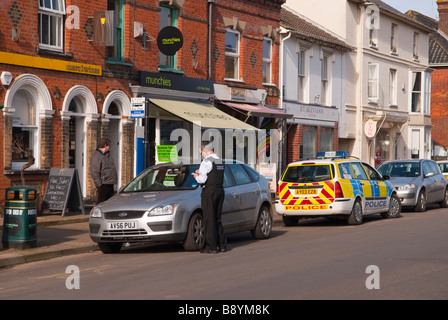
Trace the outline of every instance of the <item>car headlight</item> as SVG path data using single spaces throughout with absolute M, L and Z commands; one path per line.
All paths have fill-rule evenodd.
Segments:
M 170 215 L 173 214 L 177 205 L 178 204 L 172 203 L 174 204 L 170 204 L 163 206 L 159 206 L 154 208 L 148 212 L 148 215 L 151 216 Z
M 100 218 L 102 217 L 102 213 L 101 209 L 97 207 L 93 207 L 90 213 L 90 217 L 95 218 Z
M 399 186 L 399 190 L 407 190 L 416 188 L 417 187 L 413 184 L 407 184 L 405 185 Z

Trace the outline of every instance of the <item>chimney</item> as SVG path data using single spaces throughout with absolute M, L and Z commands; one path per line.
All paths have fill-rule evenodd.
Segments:
M 444 33 L 448 35 L 448 0 L 437 0 L 438 9 L 439 15 L 439 20 L 438 29 Z

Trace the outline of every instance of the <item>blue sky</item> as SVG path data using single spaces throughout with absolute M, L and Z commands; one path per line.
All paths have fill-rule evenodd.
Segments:
M 393 7 L 399 11 L 404 13 L 409 10 L 414 10 L 420 13 L 430 17 L 438 20 L 437 4 L 435 0 L 381 0 Z

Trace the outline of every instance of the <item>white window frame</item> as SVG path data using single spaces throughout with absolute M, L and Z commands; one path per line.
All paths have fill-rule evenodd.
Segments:
M 297 96 L 298 102 L 304 103 L 305 101 L 305 89 L 306 69 L 306 50 L 302 49 L 299 49 L 297 53 L 298 55 L 298 86 L 297 94 L 298 92 L 298 98 Z
M 389 76 L 389 105 L 392 106 L 397 106 L 397 70 L 395 69 L 390 69 Z
M 226 47 L 225 52 L 226 62 L 228 57 L 232 59 L 233 60 L 234 72 L 234 77 L 232 78 L 225 77 L 224 79 L 227 80 L 239 80 L 239 76 L 240 66 L 239 67 L 240 61 L 240 57 L 241 35 L 239 31 L 228 28 L 226 28 L 226 34 L 228 33 L 232 33 L 237 35 L 237 37 L 236 52 L 228 52 Z M 227 69 L 226 67 L 225 65 L 225 69 Z
M 324 54 L 322 57 L 321 62 L 321 105 L 329 105 L 329 87 L 330 69 L 329 60 L 330 62 L 329 56 Z
M 390 50 L 392 54 L 397 54 L 398 52 L 398 43 L 397 45 L 398 39 L 398 25 L 393 23 L 391 25 L 391 33 L 390 46 Z
M 424 109 L 423 103 L 424 104 L 423 98 L 424 96 L 423 87 L 424 89 L 424 83 L 423 78 L 424 80 L 424 75 L 422 71 L 411 71 L 410 80 L 411 82 L 410 86 L 411 90 L 410 95 L 411 93 L 410 102 L 410 112 L 415 113 L 421 114 Z M 415 84 L 417 76 L 417 74 L 420 74 L 420 88 L 419 90 L 415 90 Z M 415 109 L 416 110 L 413 110 L 413 106 L 414 98 L 418 94 L 419 99 L 418 104 Z
M 414 32 L 413 37 L 413 58 L 416 62 L 417 61 L 419 60 L 419 34 L 418 32 Z
M 263 43 L 263 72 L 265 76 L 263 78 L 263 83 L 266 84 L 271 84 L 272 82 L 272 56 L 273 42 L 271 38 L 265 37 L 264 36 Z M 267 50 L 269 51 L 267 57 L 266 56 L 265 47 L 265 43 L 267 43 L 269 49 Z
M 369 63 L 368 66 L 368 86 L 367 90 L 368 102 L 370 102 L 377 103 L 379 98 L 379 64 L 377 63 Z M 372 72 L 370 72 L 370 68 L 375 68 L 373 73 L 373 77 L 371 79 Z M 376 95 L 371 95 L 372 91 L 376 93 Z
M 378 39 L 377 40 L 378 33 L 376 28 L 372 28 L 370 29 L 369 30 L 369 45 L 372 49 L 373 48 L 377 49 L 377 45 Z M 374 23 L 372 19 L 372 24 Z
M 64 17 L 66 13 L 65 8 L 65 0 L 39 0 L 39 9 L 38 14 L 39 28 L 39 48 L 54 51 L 63 52 L 64 48 Z M 43 21 L 42 16 L 48 16 L 48 27 L 47 25 L 48 39 L 49 43 L 42 43 L 43 36 L 42 38 L 43 29 L 42 25 Z M 50 40 L 52 35 L 50 28 L 50 20 L 55 19 L 57 23 L 54 36 L 56 40 L 56 44 L 54 45 L 50 44 Z M 54 8 L 53 4 L 56 3 L 58 8 Z

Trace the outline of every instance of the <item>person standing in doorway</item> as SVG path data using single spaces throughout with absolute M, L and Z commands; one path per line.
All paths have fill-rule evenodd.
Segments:
M 194 174 L 196 181 L 201 184 L 202 188 L 201 199 L 203 214 L 205 233 L 205 241 L 204 246 L 201 250 L 201 253 L 216 253 L 219 251 L 225 252 L 226 248 L 226 240 L 221 220 L 222 208 L 224 200 L 224 191 L 223 187 L 224 171 L 224 165 L 221 160 L 214 152 L 211 143 L 207 142 L 202 142 L 200 151 L 204 159 L 201 163 L 199 168 Z
M 91 158 L 90 163 L 90 172 L 97 190 L 97 204 L 107 200 L 114 195 L 114 185 L 117 183 L 118 179 L 117 171 L 113 160 L 110 154 L 110 145 L 111 141 L 106 138 L 101 138 L 97 148 L 94 152 Z

